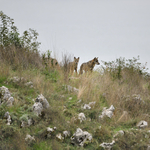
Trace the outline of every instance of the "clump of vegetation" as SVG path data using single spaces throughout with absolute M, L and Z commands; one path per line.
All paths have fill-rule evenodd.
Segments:
M 0 104 L 0 136 L 0 149 L 75 149 L 81 149 L 71 144 L 70 138 L 75 132 L 77 128 L 79 128 L 92 134 L 93 139 L 91 143 L 85 142 L 83 149 L 104 149 L 98 145 L 104 142 L 112 142 L 114 135 L 120 130 L 124 130 L 124 135 L 118 135 L 116 142 L 112 149 L 146 149 L 148 145 L 150 135 L 148 131 L 150 126 L 139 131 L 136 125 L 139 121 L 144 120 L 150 125 L 150 107 L 150 82 L 146 67 L 139 63 L 139 57 L 127 60 L 123 57 L 111 62 L 105 62 L 101 69 L 96 70 L 90 74 L 86 74 L 73 78 L 69 78 L 68 64 L 71 59 L 68 54 L 63 54 L 63 60 L 59 67 L 54 65 L 54 59 L 51 59 L 51 54 L 50 50 L 41 56 L 38 49 L 40 44 L 37 40 L 38 34 L 35 30 L 30 29 L 24 32 L 22 36 L 20 36 L 19 32 L 12 19 L 0 11 L 1 24 L 0 25 L 0 86 L 6 86 L 12 94 L 15 101 L 14 106 L 8 107 Z M 40 117 L 33 113 L 33 105 L 38 94 L 42 94 L 47 100 L 49 104 L 49 108 L 42 111 Z M 23 82 L 15 84 L 11 82 L 8 82 L 10 78 L 15 76 L 22 77 L 27 81 L 33 81 L 33 87 L 27 87 Z M 105 116 L 104 118 L 100 119 L 104 107 L 109 108 L 112 104 L 115 109 L 111 118 Z M 12 120 L 11 125 L 6 125 L 6 121 L 3 117 L 6 111 L 8 111 Z M 65 137 L 62 141 L 55 136 L 60 133 L 63 137 L 63 131 L 70 131 L 70 137 Z M 30 126 L 20 128 L 20 123 L 23 121 L 28 122 L 29 118 L 35 122 Z M 25 138 L 28 133 L 36 139 L 32 144 L 28 144 Z M 78 118 L 78 113 L 84 113 L 86 118 L 84 121 L 80 122 Z M 83 105 L 91 103 L 89 102 L 94 102 L 90 109 L 83 109 Z M 52 134 L 47 137 L 47 127 L 53 129 L 56 127 L 55 131 L 52 130 Z M 68 85 L 77 89 L 76 91 L 68 89 Z

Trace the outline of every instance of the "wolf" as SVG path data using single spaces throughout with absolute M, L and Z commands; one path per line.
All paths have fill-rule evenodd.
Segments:
M 78 64 L 80 57 L 76 58 L 77 57 L 74 57 L 74 61 L 73 62 L 69 62 L 68 67 L 69 73 L 70 71 L 72 75 L 73 74 L 75 69 L 76 74 L 77 76 L 77 70 Z
M 80 67 L 80 73 L 78 74 L 82 74 L 84 69 L 85 72 L 89 71 L 92 72 L 95 65 L 95 64 L 99 65 L 100 64 L 98 60 L 98 56 L 97 58 L 95 57 L 94 59 L 82 64 Z
M 56 68 L 54 67 L 60 68 L 58 61 L 54 58 L 51 58 L 51 56 L 48 63 L 49 65 L 49 67 L 53 67 Z
M 47 58 L 43 58 L 43 62 L 47 67 L 52 68 L 60 68 L 58 61 L 54 58 L 50 57 L 50 58 L 45 57 Z

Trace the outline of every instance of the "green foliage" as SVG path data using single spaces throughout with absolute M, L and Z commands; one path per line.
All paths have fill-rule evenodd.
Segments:
M 34 51 L 38 51 L 38 48 L 40 44 L 41 43 L 37 42 L 38 33 L 35 30 L 31 29 L 30 28 L 28 32 L 27 30 L 23 32 L 23 36 L 18 36 L 20 35 L 18 29 L 14 24 L 14 20 L 9 17 L 1 11 L 0 12 L 0 22 L 1 20 L 0 29 L 0 46 L 6 47 L 8 46 L 15 45 L 17 47 L 21 47 L 34 52 Z
M 4 80 L 5 82 L 7 78 L 3 76 L 1 77 L 0 75 L 0 84 L 4 83 Z
M 47 79 L 53 82 L 57 82 L 58 78 L 59 80 L 59 76 L 60 76 L 58 71 L 54 69 L 50 71 L 46 69 L 43 71 L 44 76 L 45 74 L 46 79 Z
M 13 19 L 12 19 L 6 15 L 1 11 L 0 12 L 0 22 L 1 20 L 0 29 L 0 45 L 6 47 L 4 46 L 9 46 L 13 44 L 17 46 L 18 45 L 19 45 L 21 41 L 20 40 L 18 30 L 16 26 L 14 26 L 14 22 Z
M 140 57 L 138 56 L 137 58 L 133 57 L 133 59 L 126 59 L 121 57 L 117 59 L 114 61 L 108 62 L 102 61 L 104 65 L 105 66 L 102 66 L 104 72 L 109 72 L 113 78 L 114 79 L 121 79 L 122 77 L 122 72 L 124 71 L 128 72 L 132 75 L 137 74 L 144 75 L 144 76 L 148 74 L 146 71 L 149 69 L 147 68 L 146 67 L 147 63 L 144 64 L 146 65 L 142 65 L 139 61 Z
M 103 74 L 95 73 L 88 77 L 83 75 L 81 78 L 68 80 L 67 66 L 70 58 L 66 54 L 64 57 L 64 61 L 62 66 L 63 70 L 62 72 L 54 68 L 54 59 L 51 58 L 51 52 L 48 50 L 42 57 L 38 56 L 38 48 L 39 44 L 37 41 L 38 33 L 34 30 L 25 31 L 21 37 L 16 26 L 15 28 L 13 20 L 2 12 L 0 12 L 1 23 L 0 28 L 0 63 L 0 68 L 0 86 L 6 86 L 10 91 L 15 100 L 14 105 L 10 107 L 4 105 L 0 105 L 0 149 L 28 149 L 36 150 L 67 149 L 104 149 L 98 145 L 104 142 L 112 142 L 113 136 L 117 131 L 122 130 L 126 133 L 122 136 L 118 135 L 118 139 L 112 149 L 116 150 L 127 149 L 146 149 L 149 137 L 147 130 L 136 130 L 136 125 L 141 119 L 149 122 L 149 111 L 150 113 L 149 102 L 150 82 L 144 78 L 147 74 L 146 69 L 139 61 L 139 57 L 131 59 L 120 58 L 110 62 L 104 62 L 103 70 Z M 84 148 L 71 145 L 70 141 L 70 137 L 65 138 L 63 142 L 56 139 L 56 134 L 67 130 L 73 135 L 78 127 L 85 131 L 91 133 L 93 138 L 91 143 L 85 142 Z M 33 101 L 37 96 L 39 94 L 43 94 L 47 99 L 50 105 L 49 109 L 44 109 L 41 116 L 39 118 L 33 111 Z M 24 82 L 20 82 L 14 83 L 7 80 L 9 76 L 13 76 L 19 73 L 19 77 L 24 76 L 27 80 L 30 79 L 34 84 L 34 88 L 30 88 L 24 85 Z M 115 108 L 114 114 L 111 119 L 106 116 L 101 120 L 98 120 L 98 116 L 101 114 L 103 107 L 109 106 L 113 104 Z M 140 94 L 144 103 L 137 104 L 131 99 L 127 100 L 122 97 L 134 94 Z M 33 120 L 33 125 L 28 127 L 20 128 L 20 121 L 28 121 L 29 118 Z M 95 100 L 96 104 L 89 110 L 85 110 L 82 108 L 82 104 L 91 102 Z M 28 134 L 35 137 L 35 142 L 31 145 L 25 142 L 25 135 Z M 8 110 L 12 120 L 11 126 L 6 125 L 6 121 L 3 117 Z M 56 126 L 57 130 L 53 133 L 51 138 L 47 138 L 47 127 L 53 127 Z M 68 85 L 79 88 L 79 94 L 66 90 L 66 85 Z M 81 123 L 79 120 L 75 120 L 80 112 L 84 113 L 87 120 Z M 116 121 L 120 118 L 122 111 L 127 111 L 129 116 L 128 115 L 124 121 Z M 30 63 L 36 65 L 38 62 L 43 63 L 45 67 L 41 69 L 33 67 L 30 67 Z M 122 81 L 126 77 L 128 77 L 127 81 L 122 83 Z M 18 69 L 10 69 L 13 63 L 13 67 Z M 131 77 L 135 82 L 130 82 Z M 82 86 L 86 88 L 82 92 Z M 4 59 L 8 63 L 3 63 Z M 81 97 L 81 103 L 78 102 Z M 134 131 L 130 131 L 132 127 Z M 24 68 L 28 68 L 25 71 Z M 100 124 L 102 128 L 99 128 Z
M 52 150 L 50 143 L 49 145 L 46 141 L 42 141 L 40 142 L 35 144 L 32 149 L 35 150 Z
M 3 118 L 5 113 L 7 109 L 5 105 L 3 104 L 4 105 L 0 105 L 0 118 L 2 119 Z
M 99 143 L 101 143 L 105 141 L 106 142 L 111 142 L 112 138 L 111 133 L 107 127 L 102 126 L 100 129 L 96 129 L 96 131 L 94 137 L 94 138 L 98 140 Z

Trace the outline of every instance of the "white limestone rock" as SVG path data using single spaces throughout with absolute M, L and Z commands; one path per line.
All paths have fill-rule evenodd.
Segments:
M 12 121 L 11 118 L 11 117 L 8 111 L 4 114 L 4 119 L 5 117 L 7 121 L 7 125 L 10 125 Z
M 38 116 L 40 116 L 43 110 L 43 107 L 41 103 L 39 102 L 35 102 L 32 108 L 33 108 L 33 112 Z
M 71 143 L 75 145 L 77 145 L 83 147 L 86 141 L 87 144 L 88 142 L 91 143 L 92 141 L 92 135 L 86 131 L 81 131 L 83 130 L 79 128 L 78 127 L 76 131 L 71 138 Z
M 25 86 L 32 88 L 33 88 L 33 82 L 29 81 L 30 82 L 25 83 Z
M 113 136 L 114 138 L 118 136 L 119 135 L 123 136 L 124 135 L 124 131 L 122 130 L 119 131 Z
M 37 102 L 41 103 L 44 109 L 45 109 L 49 108 L 49 104 L 46 98 L 41 94 L 40 96 L 39 94 L 35 101 L 36 102 Z
M 81 108 L 85 109 L 89 109 L 90 111 L 91 108 L 92 107 L 88 105 L 90 104 L 83 104 L 85 105 Z
M 56 136 L 57 139 L 62 141 L 63 139 L 64 141 L 64 137 L 60 134 L 62 133 L 58 133 Z
M 28 134 L 27 133 L 25 140 L 28 144 L 29 144 L 35 141 L 35 140 L 34 136 L 32 136 Z
M 111 143 L 107 143 L 103 142 L 103 143 L 99 145 L 105 149 L 110 150 L 111 150 L 113 146 L 115 143 L 114 139 Z
M 141 120 L 143 121 L 140 121 L 137 125 L 137 127 L 142 128 L 144 128 L 148 127 L 148 122 Z
M 66 138 L 70 136 L 70 132 L 68 131 L 63 131 L 63 137 Z
M 14 83 L 24 82 L 26 80 L 22 77 L 15 76 L 11 78 L 8 80 Z
M 95 101 L 93 102 L 89 102 L 89 104 L 83 104 L 85 105 L 81 108 L 86 109 L 91 109 L 93 106 L 94 108 L 94 106 L 96 102 Z
M 55 130 L 58 129 L 56 127 L 50 128 L 51 127 L 47 127 L 47 137 L 50 138 Z
M 68 92 L 73 92 L 78 93 L 79 91 L 80 90 L 76 88 L 69 85 L 67 85 L 66 88 L 66 90 L 70 91 Z
M 6 86 L 1 86 L 3 87 L 0 87 L 0 106 L 2 104 L 6 104 L 8 106 L 12 106 L 14 102 L 14 98 L 12 97 L 10 92 L 9 92 L 8 88 L 4 87 Z
M 20 124 L 21 128 L 26 127 L 27 127 L 31 126 L 34 122 L 32 118 L 28 118 L 25 122 L 25 120 L 21 120 L 21 126 Z
M 148 145 L 147 150 L 150 150 L 150 145 Z
M 79 113 L 78 116 L 79 121 L 80 119 L 80 123 L 86 120 L 85 114 L 83 113 Z
M 101 114 L 99 117 L 99 119 L 101 119 L 105 116 L 108 116 L 106 117 L 112 118 L 113 114 L 113 113 L 115 109 L 113 105 L 111 105 L 110 108 L 106 109 L 106 107 L 103 108 L 102 116 Z

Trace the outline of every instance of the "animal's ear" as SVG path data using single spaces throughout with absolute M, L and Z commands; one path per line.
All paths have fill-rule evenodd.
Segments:
M 77 58 L 80 59 L 80 57 Z
M 76 59 L 76 57 L 73 58 Z

